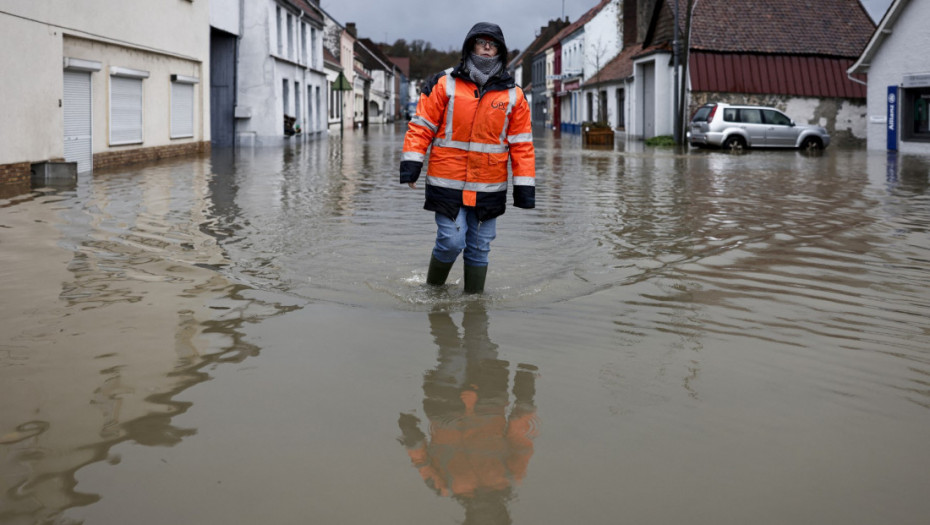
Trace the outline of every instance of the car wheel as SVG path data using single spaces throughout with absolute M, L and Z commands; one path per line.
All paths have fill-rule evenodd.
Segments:
M 726 149 L 736 153 L 741 152 L 746 148 L 746 142 L 742 137 L 738 136 L 730 136 L 724 141 L 722 145 L 723 149 Z
M 823 149 L 822 141 L 815 137 L 806 137 L 801 144 L 800 149 L 806 151 L 818 151 Z

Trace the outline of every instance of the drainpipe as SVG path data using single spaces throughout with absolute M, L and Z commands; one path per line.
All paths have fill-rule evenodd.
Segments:
M 848 70 L 846 75 L 848 79 L 854 82 L 861 84 L 865 86 L 868 86 L 867 82 L 851 77 L 852 73 L 848 72 Z

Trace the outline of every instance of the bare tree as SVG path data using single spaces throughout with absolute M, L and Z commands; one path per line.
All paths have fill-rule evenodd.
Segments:
M 600 99 L 600 86 L 602 69 L 612 57 L 608 55 L 610 49 L 609 45 L 600 38 L 591 45 L 592 53 L 587 60 L 588 64 L 594 68 L 595 92 L 596 110 L 597 115 L 596 122 L 605 122 L 607 116 L 603 114 L 603 105 Z

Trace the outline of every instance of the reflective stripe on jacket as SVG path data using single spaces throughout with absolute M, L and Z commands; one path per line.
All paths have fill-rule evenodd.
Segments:
M 429 148 L 425 208 L 443 213 L 454 219 L 462 205 L 477 207 L 480 221 L 504 214 L 508 181 L 508 160 L 510 160 L 514 187 L 514 205 L 523 208 L 535 208 L 535 156 L 532 138 L 530 110 L 522 89 L 515 85 L 509 75 L 490 80 L 482 94 L 475 83 L 463 75 L 460 67 L 444 72 L 430 81 L 421 93 L 415 116 L 410 121 L 404 142 L 401 169 L 401 182 L 416 182 Z

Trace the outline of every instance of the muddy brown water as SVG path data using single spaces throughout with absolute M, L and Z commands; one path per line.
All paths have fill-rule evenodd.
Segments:
M 0 524 L 397 523 L 697 523 L 925 523 L 930 511 L 930 239 L 930 160 L 834 148 L 814 157 L 794 151 L 726 153 L 648 148 L 634 142 L 608 150 L 582 150 L 576 137 L 538 135 L 538 209 L 509 211 L 499 222 L 485 296 L 462 295 L 460 262 L 444 289 L 428 289 L 423 283 L 435 226 L 419 192 L 395 183 L 403 128 L 390 126 L 285 148 L 249 149 L 84 175 L 74 189 L 42 190 L 0 202 Z

